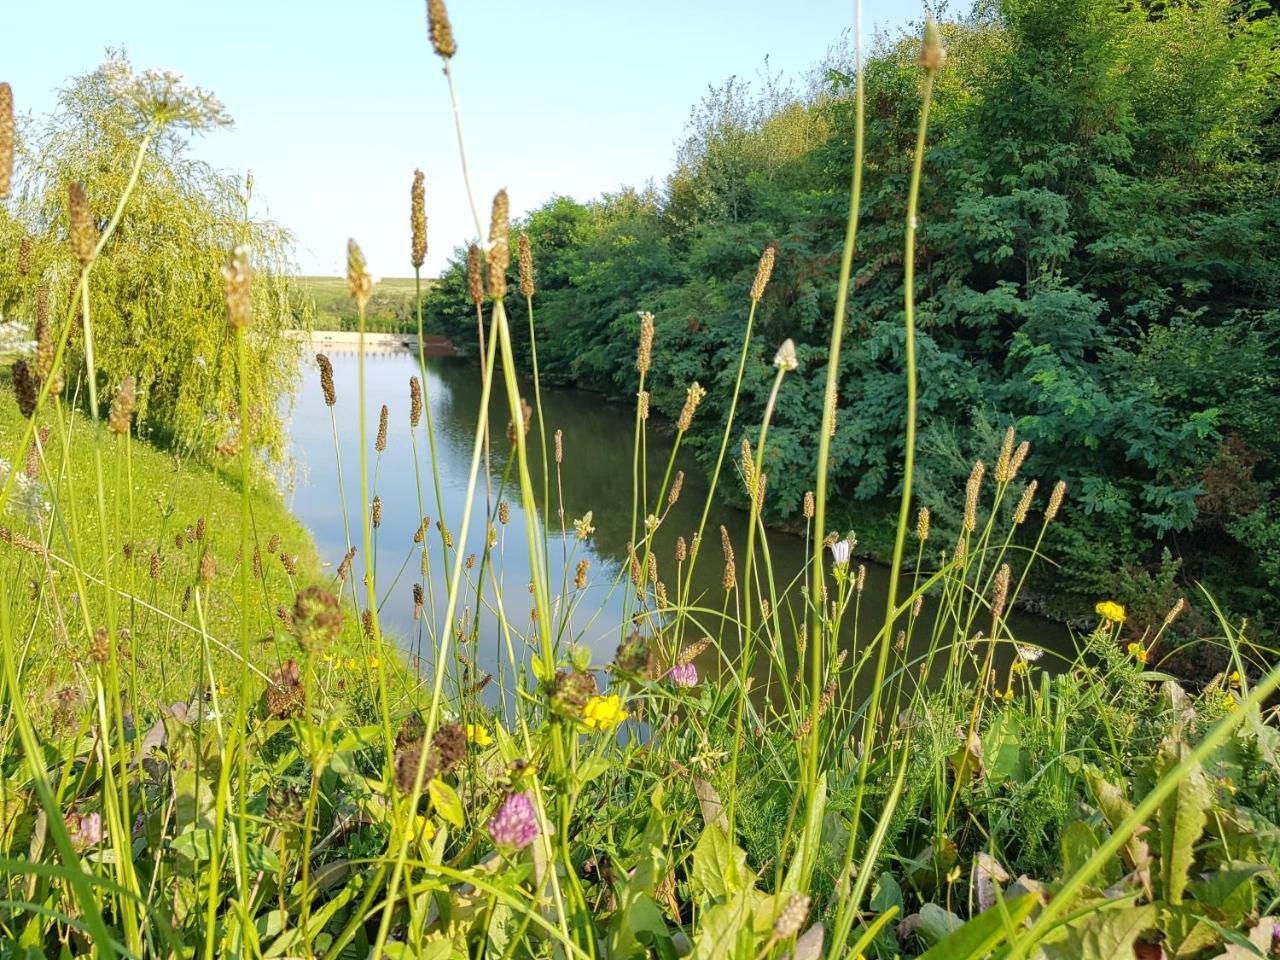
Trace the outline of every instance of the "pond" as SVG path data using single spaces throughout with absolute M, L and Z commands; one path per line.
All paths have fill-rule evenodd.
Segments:
M 413 539 L 420 515 L 445 518 L 456 537 L 464 508 L 481 384 L 477 366 L 456 358 L 427 358 L 427 391 L 434 420 L 437 464 L 443 512 L 436 504 L 425 425 L 416 430 L 416 451 L 410 440 L 410 378 L 420 373 L 416 354 L 398 349 L 366 354 L 366 396 L 370 452 L 370 496 L 379 495 L 384 506 L 374 549 L 382 630 L 400 639 L 408 654 L 428 656 L 431 645 L 414 613 L 413 583 L 419 580 L 419 555 Z M 632 541 L 634 411 L 582 390 L 544 387 L 542 397 L 547 434 L 563 431 L 564 460 L 558 476 L 552 462 L 548 564 L 553 585 L 572 581 L 579 560 L 589 560 L 589 580 L 572 622 L 576 641 L 592 648 L 595 663 L 609 662 L 623 633 L 624 591 L 617 584 L 628 562 L 627 544 Z M 314 362 L 308 357 L 291 429 L 297 473 L 290 496 L 293 512 L 310 528 L 324 561 L 336 566 L 347 546 L 330 414 L 324 403 Z M 526 590 L 530 578 L 525 521 L 514 469 L 501 498 L 510 503 L 510 521 L 500 527 L 495 563 L 508 618 L 526 633 L 534 598 Z M 329 349 L 337 395 L 338 446 L 353 542 L 360 543 L 357 353 Z M 686 472 L 682 493 L 655 537 L 660 579 L 674 580 L 676 537 L 692 538 L 706 499 L 707 483 L 696 461 L 682 451 L 675 465 Z M 725 525 L 740 556 L 746 550 L 746 512 L 719 502 L 712 508 L 690 596 L 705 596 L 705 605 L 719 609 L 724 597 L 718 526 Z M 1064 626 L 1016 610 L 1007 619 L 1019 641 L 1067 653 L 1073 647 Z M 499 388 L 491 399 L 490 488 L 496 501 L 510 450 L 506 398 Z M 882 621 L 888 578 L 885 567 L 869 563 L 857 634 L 867 643 Z M 804 537 L 772 530 L 767 542 L 780 588 L 801 570 L 808 553 Z M 478 653 L 480 671 L 492 671 L 506 654 L 493 611 L 481 611 Z M 647 431 L 649 499 L 656 499 L 671 449 L 671 438 L 661 429 Z M 447 597 L 440 537 L 433 528 L 429 537 L 432 576 L 427 579 L 438 616 L 442 616 Z M 485 536 L 485 487 L 481 477 L 465 552 L 480 554 Z M 379 460 L 373 449 L 380 405 L 389 407 L 389 440 Z M 591 511 L 594 531 L 584 542 L 576 541 L 572 522 Z M 926 645 L 934 610 L 926 603 L 914 641 Z M 562 498 L 566 531 L 562 534 L 557 513 L 556 484 Z M 847 643 L 854 641 L 847 617 Z M 731 464 L 722 475 L 732 481 Z M 540 460 L 531 472 L 540 477 Z

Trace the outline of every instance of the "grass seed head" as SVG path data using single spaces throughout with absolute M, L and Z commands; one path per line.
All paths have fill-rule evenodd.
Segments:
M 419 425 L 423 409 L 423 401 L 421 385 L 417 377 L 415 376 L 410 378 L 410 425 L 412 430 Z
M 668 497 L 668 506 L 672 506 L 677 503 L 681 494 L 684 480 L 684 471 L 680 470 L 675 474 Z
M 39 382 L 25 359 L 19 359 L 12 366 L 11 377 L 17 403 L 21 414 L 27 418 L 32 417 L 36 409 L 39 392 Z
M 691 426 L 692 420 L 699 405 L 706 395 L 706 391 L 695 381 L 687 390 L 685 403 L 677 423 L 678 431 L 687 432 Z
M 336 394 L 333 373 L 333 367 L 329 358 L 324 353 L 317 353 L 315 358 L 320 371 L 320 382 L 325 403 L 330 407 L 336 405 Z
M 9 194 L 12 175 L 15 149 L 15 126 L 12 89 L 9 83 L 3 81 L 0 85 L 0 199 L 6 199 Z
M 473 304 L 478 307 L 484 302 L 484 289 L 482 281 L 481 258 L 481 253 L 478 245 L 473 243 L 469 247 L 467 256 L 468 278 L 468 291 Z
M 1032 479 L 1025 487 L 1015 510 L 1012 522 L 1016 525 L 1020 525 L 1025 521 L 1036 492 L 1038 484 L 1036 480 Z
M 978 460 L 973 467 L 966 486 L 966 494 L 963 524 L 964 530 L 971 533 L 976 531 L 978 505 L 986 467 L 984 461 Z
M 18 271 L 20 275 L 25 276 L 30 274 L 32 268 L 33 250 L 33 243 L 30 235 L 24 235 L 20 241 L 18 255 Z
M 368 270 L 366 261 L 361 249 L 354 239 L 349 239 L 347 250 L 347 282 L 349 293 L 356 302 L 358 307 L 363 310 L 370 298 L 372 286 L 372 277 Z
M 447 61 L 456 54 L 457 48 L 450 21 L 443 0 L 427 0 L 427 15 L 430 40 L 434 50 L 441 58 Z
M 252 271 L 247 247 L 241 245 L 234 248 L 229 264 L 223 269 L 224 287 L 227 310 L 228 322 L 233 330 L 245 330 L 252 320 L 252 297 L 251 293 Z
M 535 292 L 533 273 L 533 265 L 530 240 L 527 234 L 522 232 L 519 237 L 518 250 L 519 275 L 521 293 L 527 298 L 531 298 Z
M 123 436 L 129 432 L 132 417 L 136 402 L 136 382 L 133 375 L 128 375 L 120 383 L 116 395 L 111 404 L 108 415 L 108 428 L 112 433 Z
M 1055 485 L 1051 493 L 1050 499 L 1045 514 L 1045 522 L 1048 523 L 1053 521 L 1056 517 L 1061 507 L 1065 497 L 1066 489 L 1066 482 L 1060 480 Z
M 774 366 L 786 372 L 795 371 L 798 367 L 798 361 L 794 341 L 788 337 L 781 345 L 775 355 Z
M 73 253 L 83 269 L 93 261 L 98 240 L 98 231 L 93 219 L 83 184 L 76 180 L 70 184 L 68 191 L 68 210 L 70 221 L 70 240 Z
M 650 368 L 652 359 L 652 350 L 654 339 L 654 318 L 652 313 L 647 311 L 640 311 L 639 316 L 641 326 L 636 365 L 641 375 L 645 375 Z
M 554 435 L 554 459 L 556 464 L 559 465 L 563 463 L 563 430 L 557 429 Z
M 371 506 L 371 516 L 372 526 L 376 529 L 381 526 L 383 510 L 382 499 L 378 496 L 374 496 Z
M 581 559 L 578 563 L 575 572 L 574 584 L 575 588 L 581 590 L 587 585 L 587 575 L 589 567 L 589 561 L 586 559 Z
M 943 45 L 940 29 L 935 19 L 929 15 L 924 31 L 919 61 L 922 68 L 930 72 L 938 70 L 946 63 L 946 51 Z
M 993 590 L 992 605 L 993 637 L 996 631 L 996 625 L 1003 616 L 1007 602 L 1010 584 L 1011 570 L 1007 563 L 1001 566 L 996 575 Z
M 427 250 L 427 219 L 425 209 L 424 175 L 421 170 L 415 169 L 411 189 L 411 262 L 415 269 L 421 268 L 424 263 Z
M 650 411 L 650 392 L 643 390 L 638 392 L 638 415 L 641 420 L 648 420 Z
M 375 441 L 375 448 L 378 453 L 384 452 L 386 448 L 389 419 L 389 410 L 387 405 L 383 404 L 380 409 L 379 420 L 379 425 Z
M 1006 431 L 996 463 L 994 473 L 996 481 L 1001 484 L 1009 482 L 1012 478 L 1010 468 L 1014 449 L 1015 431 L 1011 425 Z
M 507 272 L 510 260 L 509 239 L 509 199 L 505 188 L 498 191 L 493 200 L 489 238 L 488 273 L 488 293 L 495 300 L 501 300 L 506 296 Z
M 751 299 L 757 303 L 763 297 L 774 268 L 776 255 L 776 245 L 770 244 L 763 252 L 758 263 L 757 272 L 751 290 Z

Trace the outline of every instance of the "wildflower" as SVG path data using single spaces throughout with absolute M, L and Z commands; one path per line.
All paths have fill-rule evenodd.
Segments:
M 506 190 L 502 189 L 495 195 L 492 206 L 489 238 L 488 275 L 489 294 L 495 300 L 502 300 L 506 293 L 506 271 L 509 264 L 509 200 Z
M 573 521 L 576 539 L 580 541 L 585 541 L 589 536 L 595 532 L 595 527 L 591 524 L 593 513 L 592 511 L 588 511 L 584 516 Z
M 706 390 L 695 381 L 688 387 L 684 406 L 677 423 L 679 432 L 685 432 L 690 428 L 693 417 L 699 405 L 706 395 Z
M 263 699 L 268 716 L 277 719 L 287 719 L 298 715 L 303 706 L 303 695 L 300 670 L 296 661 L 290 658 L 271 674 Z
M 762 299 L 774 268 L 777 249 L 775 245 L 770 244 L 763 252 L 760 258 L 750 294 L 752 301 L 757 302 Z
M 98 845 L 103 840 L 103 829 L 101 813 L 95 812 L 83 816 L 73 813 L 67 816 L 66 824 L 74 846 L 78 849 L 82 850 Z
M 687 688 L 695 686 L 698 681 L 698 672 L 695 664 L 691 663 L 674 665 L 668 672 L 667 678 L 675 687 Z
M 792 372 L 798 368 L 798 361 L 794 341 L 788 337 L 780 346 L 773 361 L 775 366 L 788 372 Z
M 1237 670 L 1232 672 L 1228 678 L 1229 683 L 1234 686 L 1238 687 L 1241 685 L 1243 678 L 1241 673 Z
M 1000 696 L 1004 703 L 1009 704 L 1014 700 L 1015 695 L 1011 686 L 1006 688 Z
M 242 330 L 248 327 L 252 316 L 252 299 L 251 292 L 252 272 L 247 247 L 237 246 L 233 251 L 229 264 L 223 268 L 224 288 L 227 309 L 228 323 L 233 330 Z
M 587 728 L 605 731 L 613 729 L 628 718 L 628 713 L 622 706 L 620 697 L 616 693 L 605 696 L 593 696 L 582 709 L 582 721 Z
M 103 63 L 102 70 L 109 92 L 117 99 L 129 104 L 143 121 L 195 131 L 227 126 L 232 122 L 223 104 L 203 88 L 186 85 L 182 74 L 169 70 L 149 69 L 135 75 L 129 63 L 120 57 Z
M 1016 649 L 1019 659 L 1028 663 L 1037 661 L 1042 658 L 1044 651 L 1040 648 L 1034 646 L 1024 645 L 1018 645 Z
M 370 656 L 366 658 L 366 665 L 368 669 L 375 670 L 380 666 L 380 659 L 374 656 Z
M 435 838 L 437 831 L 435 824 L 431 819 L 423 815 L 416 816 L 416 822 L 418 833 L 418 839 L 423 843 L 429 843 Z
M 1130 642 L 1127 647 L 1128 654 L 1134 658 L 1139 664 L 1145 664 L 1148 662 L 1149 652 L 1145 646 L 1139 642 Z
M 1126 612 L 1124 606 L 1114 601 L 1106 600 L 1096 604 L 1095 609 L 1096 613 L 1106 621 L 1117 624 L 1121 624 L 1125 622 L 1126 618 Z
M 487 747 L 493 743 L 493 738 L 485 727 L 479 724 L 467 723 L 465 726 L 465 734 L 468 741 L 481 748 Z
M 488 823 L 488 830 L 495 843 L 500 847 L 514 851 L 522 849 L 534 841 L 539 834 L 539 830 L 536 812 L 531 795 L 527 792 L 519 792 L 508 796 Z
M 839 567 L 847 567 L 849 563 L 853 547 L 853 543 L 848 539 L 842 539 L 830 544 L 829 547 L 832 553 L 833 563 Z
M 425 210 L 424 176 L 421 170 L 415 169 L 411 189 L 411 263 L 417 269 L 422 267 L 427 251 L 427 220 Z
M 596 695 L 597 687 L 595 676 L 590 672 L 574 670 L 575 671 L 557 671 L 551 682 L 549 697 L 551 706 L 556 712 L 569 716 L 578 716 Z

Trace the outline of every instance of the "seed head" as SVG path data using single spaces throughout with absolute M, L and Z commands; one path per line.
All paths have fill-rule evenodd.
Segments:
M 1010 468 L 1013 453 L 1015 437 L 1015 431 L 1012 426 L 1007 429 L 996 464 L 994 474 L 997 483 L 1001 484 L 1006 483 L 1011 479 Z
M 447 61 L 456 54 L 457 48 L 445 5 L 443 0 L 427 0 L 427 14 L 430 39 L 435 52 L 443 59 Z
M 725 526 L 721 524 L 720 532 L 724 557 L 726 561 L 732 563 L 735 558 L 730 536 Z
M 1006 563 L 999 568 L 994 583 L 992 603 L 993 637 L 996 631 L 996 625 L 1003 616 L 1008 597 L 1011 575 L 1010 566 Z
M 210 583 L 216 578 L 216 561 L 212 553 L 207 552 L 201 557 L 200 568 L 200 579 L 206 583 Z
M 468 274 L 468 291 L 474 305 L 479 306 L 484 302 L 484 290 L 481 275 L 481 255 L 478 245 L 472 244 L 468 250 L 467 262 Z
M 412 584 L 413 610 L 413 617 L 415 621 L 421 619 L 424 609 L 424 591 L 421 584 L 416 582 Z
M 337 571 L 337 575 L 340 582 L 344 582 L 349 574 L 353 559 L 356 553 L 356 548 L 353 546 L 346 551 Z
M 751 290 L 751 299 L 757 302 L 762 299 L 774 268 L 776 253 L 776 245 L 770 244 L 763 252 L 759 261 L 756 275 Z
M 736 566 L 734 561 L 731 559 L 725 562 L 722 580 L 722 586 L 726 592 L 733 590 L 736 585 Z
M 1034 498 L 1038 485 L 1036 480 L 1032 479 L 1025 487 L 1015 510 L 1012 522 L 1016 525 L 1020 525 L 1025 521 L 1031 504 Z
M 108 430 L 118 435 L 126 435 L 129 431 L 136 400 L 136 381 L 132 375 L 128 375 L 121 382 L 118 388 L 117 393 L 111 404 L 108 416 Z
M 510 261 L 509 240 L 509 200 L 506 190 L 502 189 L 495 195 L 492 206 L 489 238 L 488 275 L 488 291 L 493 300 L 502 300 L 506 294 L 506 273 Z
M 1027 457 L 1029 453 L 1029 442 L 1024 440 L 1018 446 L 1014 452 L 1011 459 L 1009 469 L 1009 480 L 1011 481 L 1016 477 Z
M 654 338 L 654 319 L 652 313 L 645 311 L 639 313 L 641 325 L 636 365 L 639 372 L 643 375 L 647 373 L 650 368 L 652 357 L 652 350 Z
M 252 556 L 252 573 L 253 579 L 261 581 L 263 575 L 263 571 L 261 551 L 258 545 L 255 544 Z
M 387 442 L 387 436 L 389 416 L 389 411 L 387 405 L 381 405 L 379 417 L 379 426 L 375 441 L 375 450 L 380 453 L 385 451 Z
M 984 462 L 979 460 L 974 465 L 967 483 L 963 525 L 965 530 L 969 532 L 975 532 L 977 524 L 977 509 L 986 468 Z
M 415 376 L 410 378 L 410 397 L 411 401 L 410 410 L 410 421 L 411 429 L 415 428 L 419 425 L 423 409 L 423 402 L 421 385 L 417 377 Z
M 279 534 L 273 533 L 268 540 L 267 551 L 269 555 L 275 554 L 280 548 L 281 542 Z
M 867 567 L 863 564 L 858 564 L 855 588 L 858 594 L 862 593 L 865 587 L 866 577 L 866 573 Z
M 37 289 L 35 336 L 36 341 L 35 364 L 36 373 L 40 380 L 48 382 L 48 393 L 55 397 L 61 393 L 63 382 L 61 370 L 56 368 L 55 363 L 57 353 L 53 338 L 53 333 L 48 321 L 48 304 L 47 289 L 42 285 Z
M 696 381 L 687 389 L 686 400 L 677 424 L 679 432 L 685 432 L 689 430 L 694 415 L 699 405 L 706 395 L 706 391 Z
M 673 480 L 672 486 L 668 496 L 668 506 L 673 506 L 679 499 L 681 493 L 684 480 L 684 473 L 682 470 L 677 472 Z
M 83 183 L 77 181 L 70 184 L 68 195 L 68 209 L 70 221 L 70 239 L 73 253 L 84 269 L 93 259 L 98 238 L 97 228 L 93 221 Z
M 382 514 L 383 510 L 381 498 L 375 495 L 371 505 L 371 513 L 372 525 L 375 529 L 380 527 L 382 520 Z
M 928 540 L 930 529 L 930 512 L 928 507 L 921 507 L 918 512 L 917 518 L 916 535 L 918 540 L 923 543 Z
M 1045 512 L 1045 523 L 1051 522 L 1056 518 L 1065 497 L 1066 489 L 1066 483 L 1063 481 L 1058 481 L 1053 488 L 1048 505 Z
M 372 278 L 368 270 L 365 258 L 359 246 L 354 239 L 349 239 L 347 253 L 347 283 L 350 294 L 356 302 L 358 307 L 362 309 L 367 305 L 371 294 L 372 284 Z
M 1169 611 L 1164 619 L 1162 629 L 1166 629 L 1183 613 L 1187 606 L 1185 598 L 1180 597 Z
M 809 913 L 811 897 L 802 893 L 793 893 L 775 921 L 774 926 L 774 934 L 779 939 L 785 939 L 797 935 Z
M 159 579 L 161 570 L 161 559 L 158 553 L 152 553 L 149 562 L 149 576 L 152 581 L 156 581 Z
M 324 353 L 317 353 L 315 358 L 320 370 L 320 382 L 325 403 L 332 408 L 336 403 L 336 393 L 334 383 L 332 362 Z
M 31 237 L 25 234 L 20 241 L 18 257 L 18 268 L 19 274 L 25 276 L 29 274 L 32 268 L 33 244 Z
M 12 88 L 8 82 L 0 83 L 0 199 L 8 198 L 12 176 L 15 140 L 15 129 Z
M 252 272 L 247 247 L 238 246 L 233 250 L 230 262 L 223 270 L 225 299 L 227 304 L 229 324 L 233 330 L 243 330 L 249 326 L 252 316 L 252 299 L 251 292 Z
M 421 170 L 415 169 L 411 189 L 411 263 L 416 268 L 422 268 L 427 251 L 427 219 L 425 209 L 424 175 Z
M 810 490 L 806 490 L 803 497 L 802 506 L 802 514 L 807 519 L 813 519 L 815 512 L 815 504 L 814 493 Z
M 920 55 L 920 64 L 923 69 L 930 72 L 938 70 L 945 64 L 946 54 L 937 22 L 930 15 L 925 27 Z
M 563 464 L 563 430 L 557 429 L 554 435 L 554 458 L 557 465 Z
M 510 503 L 504 500 L 499 502 L 498 511 L 498 517 L 501 524 L 506 525 L 510 519 Z
M 586 559 L 581 559 L 578 563 L 576 569 L 574 583 L 575 589 L 584 589 L 587 583 L 587 575 L 589 567 L 589 561 Z
M 638 414 L 641 420 L 646 420 L 649 418 L 650 396 L 649 391 L 641 390 L 638 394 Z
M 91 656 L 100 666 L 108 662 L 110 655 L 109 635 L 106 627 L 100 626 L 95 629 L 94 636 L 91 645 Z
M 513 445 L 518 443 L 520 437 L 528 434 L 531 424 L 533 410 L 524 398 L 520 397 L 521 413 L 521 432 L 517 434 L 515 422 L 509 420 L 508 429 L 508 439 Z
M 678 563 L 683 563 L 687 558 L 687 546 L 684 536 L 678 536 L 675 547 L 675 557 Z
M 527 298 L 531 298 L 535 292 L 533 273 L 533 265 L 530 240 L 527 234 L 522 232 L 519 238 L 518 253 L 520 284 L 521 293 Z
M 39 392 L 39 383 L 30 368 L 26 360 L 20 359 L 13 364 L 11 377 L 19 409 L 24 417 L 29 418 L 35 413 Z

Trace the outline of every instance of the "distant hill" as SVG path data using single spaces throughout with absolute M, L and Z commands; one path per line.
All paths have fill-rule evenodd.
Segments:
M 299 300 L 295 305 L 295 313 L 301 316 L 309 302 L 314 314 L 313 327 L 320 330 L 355 330 L 357 319 L 355 306 L 348 291 L 345 277 L 301 276 L 295 278 Z M 372 331 L 393 332 L 408 332 L 416 330 L 416 313 L 414 305 L 415 283 L 414 278 L 382 278 L 374 286 L 366 314 L 367 328 Z M 422 279 L 422 291 L 424 298 L 436 280 Z

